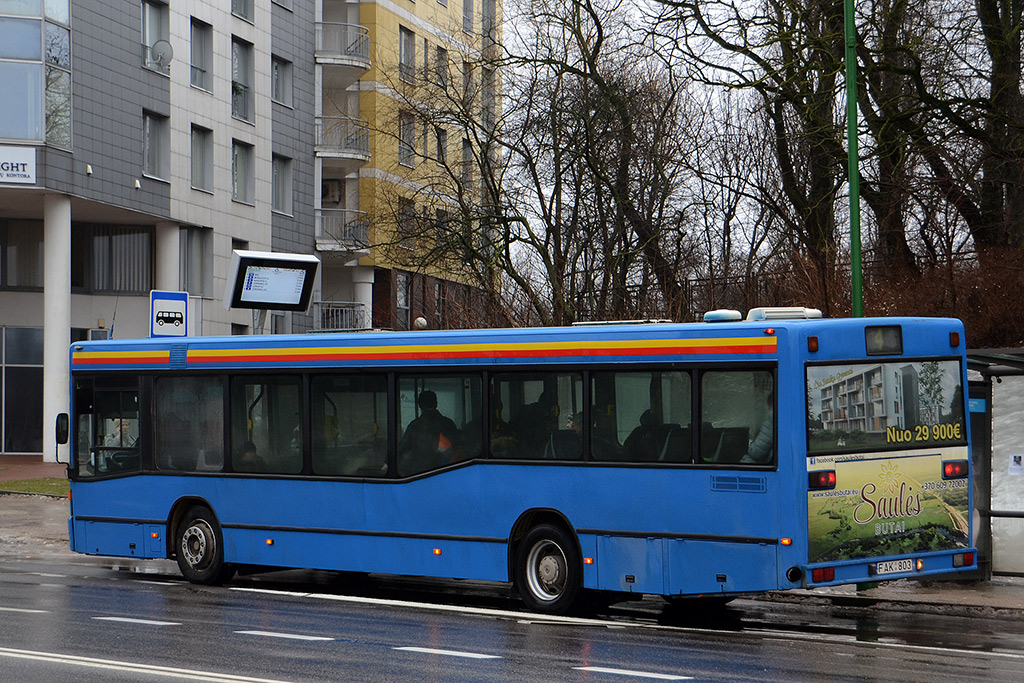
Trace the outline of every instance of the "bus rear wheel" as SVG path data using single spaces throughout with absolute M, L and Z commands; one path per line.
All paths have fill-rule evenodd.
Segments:
M 229 580 L 234 573 L 234 567 L 224 564 L 223 555 L 223 537 L 219 525 L 210 509 L 203 506 L 197 506 L 189 509 L 177 526 L 175 538 L 175 553 L 178 566 L 183 576 L 191 583 L 214 585 Z
M 515 585 L 523 601 L 531 610 L 551 614 L 565 614 L 573 608 L 580 593 L 580 560 L 572 538 L 560 528 L 552 525 L 539 525 L 528 532 L 519 545 L 515 562 Z

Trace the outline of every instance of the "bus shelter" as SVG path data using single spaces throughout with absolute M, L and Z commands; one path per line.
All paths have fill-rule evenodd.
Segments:
M 975 478 L 976 544 L 979 549 L 979 568 L 986 580 L 992 576 L 1024 576 L 1024 349 L 968 350 L 969 389 L 973 455 Z

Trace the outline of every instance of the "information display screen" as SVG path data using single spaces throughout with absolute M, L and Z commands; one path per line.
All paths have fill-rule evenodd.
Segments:
M 240 298 L 242 302 L 251 303 L 278 303 L 286 305 L 295 305 L 300 302 L 306 273 L 303 269 L 249 265 L 245 270 L 244 280 Z
M 303 311 L 308 309 L 319 263 L 315 256 L 308 255 L 234 250 L 224 300 L 225 308 Z

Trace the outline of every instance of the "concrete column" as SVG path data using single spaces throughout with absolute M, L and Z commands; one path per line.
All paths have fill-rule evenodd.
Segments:
M 180 233 L 179 224 L 165 221 L 157 223 L 155 227 L 155 266 L 154 289 L 169 291 L 178 291 L 180 287 Z
M 44 290 L 43 449 L 43 461 L 48 462 L 68 462 L 68 445 L 58 446 L 55 441 L 54 428 L 56 417 L 59 413 L 68 411 L 70 371 L 69 354 L 71 319 L 71 198 L 65 195 L 46 194 L 43 204 L 44 238 Z
M 354 266 L 352 276 L 354 300 L 363 306 L 363 327 L 368 328 L 372 327 L 372 288 L 374 280 L 374 270 L 372 267 L 360 266 Z

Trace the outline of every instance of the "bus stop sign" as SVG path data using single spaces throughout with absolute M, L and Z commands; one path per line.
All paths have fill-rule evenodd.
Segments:
M 150 297 L 150 337 L 183 337 L 187 335 L 187 320 L 188 292 L 151 290 Z

